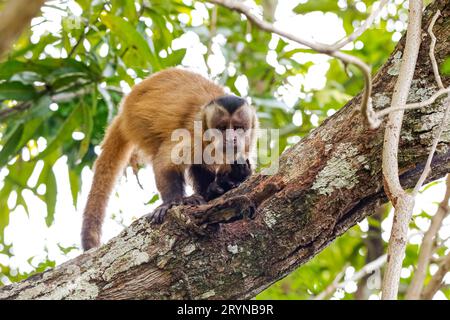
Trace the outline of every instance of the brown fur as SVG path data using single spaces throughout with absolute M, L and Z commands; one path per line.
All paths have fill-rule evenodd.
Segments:
M 204 107 L 212 101 L 225 95 L 223 88 L 195 73 L 180 69 L 172 68 L 155 74 L 135 86 L 127 97 L 123 101 L 121 110 L 107 130 L 102 146 L 102 151 L 95 164 L 93 182 L 84 213 L 82 232 L 82 245 L 85 251 L 100 244 L 101 227 L 109 197 L 117 178 L 129 161 L 133 150 L 137 150 L 145 155 L 152 164 L 157 187 L 164 203 L 181 201 L 180 196 L 184 196 L 184 174 L 187 169 L 185 165 L 174 165 L 170 158 L 172 148 L 177 142 L 171 141 L 171 133 L 176 129 L 185 128 L 192 132 L 194 120 L 202 120 Z M 204 167 L 214 173 L 215 168 Z M 256 115 L 252 123 L 253 128 L 256 124 Z

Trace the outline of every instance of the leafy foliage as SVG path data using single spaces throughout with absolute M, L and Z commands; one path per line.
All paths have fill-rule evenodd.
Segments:
M 44 5 L 43 12 L 53 7 L 62 19 L 39 33 L 39 25 L 48 23 L 49 15 L 33 19 L 33 27 L 19 39 L 7 58 L 0 62 L 0 224 L 0 282 L 17 281 L 29 276 L 31 272 L 20 272 L 3 261 L 14 256 L 14 249 L 5 241 L 4 232 L 8 225 L 11 212 L 22 206 L 29 216 L 37 213 L 28 206 L 23 191 L 30 191 L 46 204 L 45 222 L 49 227 L 54 224 L 56 197 L 59 191 L 53 166 L 62 156 L 67 158 L 71 197 L 76 207 L 82 184 L 81 174 L 84 167 L 91 167 L 96 157 L 95 147 L 100 144 L 105 128 L 117 112 L 123 93 L 143 78 L 159 70 L 169 67 L 190 64 L 189 46 L 181 47 L 175 44 L 184 38 L 197 39 L 203 44 L 201 59 L 215 79 L 237 94 L 242 94 L 242 81 L 248 81 L 248 95 L 257 108 L 262 126 L 280 129 L 280 152 L 299 140 L 358 93 L 362 87 L 362 76 L 352 67 L 347 68 L 334 59 L 327 60 L 326 85 L 316 90 L 292 79 L 307 79 L 317 64 L 310 50 L 293 46 L 289 42 L 261 31 L 253 27 L 237 13 L 219 7 L 213 20 L 213 6 L 198 1 L 164 0 L 123 0 L 95 1 L 77 0 L 68 5 Z M 309 263 L 261 294 L 259 298 L 307 299 L 325 289 L 346 264 L 357 270 L 365 264 L 367 231 L 358 226 L 343 236 Z M 350 45 L 347 51 L 360 57 L 373 66 L 374 72 L 385 62 L 395 44 L 392 36 L 402 30 L 395 22 L 405 22 L 403 4 L 396 0 L 386 15 L 358 39 L 358 45 Z M 293 10 L 300 17 L 314 11 L 338 16 L 346 33 L 352 32 L 368 15 L 375 0 L 356 1 L 309 0 L 300 2 Z M 32 265 L 33 272 L 39 272 L 56 263 L 47 256 Z M 405 264 L 411 264 L 417 257 L 417 247 L 410 246 Z M 69 255 L 74 248 L 59 246 L 62 255 Z M 266 10 L 272 1 L 255 1 Z M 149 195 L 149 204 L 157 201 L 158 195 Z M 354 293 L 346 292 L 341 298 L 354 298 Z M 287 99 L 285 92 L 290 92 L 296 99 Z M 223 63 L 223 68 L 216 65 L 219 57 Z M 39 178 L 31 184 L 33 172 Z M 268 64 L 268 57 L 274 57 L 274 62 Z M 447 61 L 441 68 L 449 69 Z

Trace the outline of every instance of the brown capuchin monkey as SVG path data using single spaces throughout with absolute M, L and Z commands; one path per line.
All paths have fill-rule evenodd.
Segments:
M 181 204 L 198 205 L 215 198 L 235 187 L 247 178 L 252 172 L 250 159 L 256 143 L 255 137 L 258 121 L 254 108 L 246 103 L 245 99 L 225 93 L 222 87 L 195 73 L 176 68 L 172 68 L 154 74 L 133 87 L 132 91 L 124 98 L 119 113 L 108 128 L 102 143 L 102 151 L 95 163 L 93 181 L 83 216 L 82 235 L 82 247 L 86 250 L 100 245 L 101 229 L 109 197 L 120 174 L 128 164 L 133 153 L 138 152 L 152 165 L 157 187 L 163 203 L 152 212 L 146 216 L 152 223 L 161 223 L 166 213 L 172 206 Z M 188 144 L 173 139 L 173 133 L 182 128 L 195 142 Z M 175 150 L 180 149 L 180 145 L 187 146 L 187 157 L 189 161 L 174 161 Z M 192 196 L 185 197 L 185 175 L 195 191 Z M 200 159 L 195 152 L 196 146 L 195 139 L 199 136 L 196 127 L 200 127 Z M 212 162 L 205 156 L 207 149 L 212 147 L 211 157 L 219 161 Z M 235 151 L 230 158 L 227 150 Z M 214 135 L 218 133 L 223 134 L 218 138 Z M 207 136 L 212 132 L 212 137 Z

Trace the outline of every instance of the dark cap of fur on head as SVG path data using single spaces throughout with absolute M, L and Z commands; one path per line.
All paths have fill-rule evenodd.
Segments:
M 233 95 L 226 95 L 216 99 L 211 102 L 221 106 L 228 111 L 230 115 L 234 113 L 237 109 L 245 104 L 246 104 L 246 100 L 240 97 Z

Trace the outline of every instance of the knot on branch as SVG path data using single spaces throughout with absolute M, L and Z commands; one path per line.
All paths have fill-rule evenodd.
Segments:
M 227 198 L 220 198 L 204 205 L 194 206 L 178 206 L 173 208 L 169 211 L 173 219 L 180 225 L 198 235 L 207 235 L 209 231 L 217 229 L 217 225 L 221 223 L 230 223 L 239 220 L 248 219 L 250 220 L 255 218 L 257 212 L 257 208 L 266 200 L 281 190 L 285 185 L 281 182 L 268 182 L 246 195 L 232 195 Z

